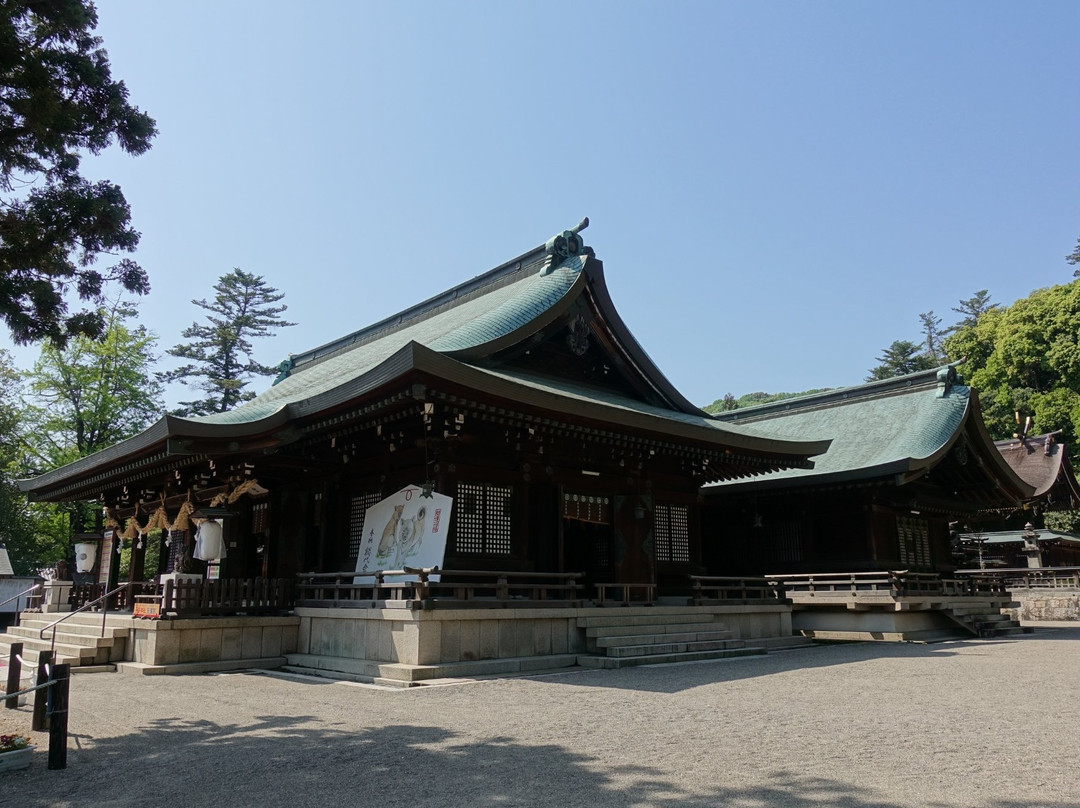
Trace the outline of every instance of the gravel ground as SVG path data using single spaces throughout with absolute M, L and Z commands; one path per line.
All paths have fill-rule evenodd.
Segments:
M 853 644 L 821 646 L 754 658 L 609 671 L 586 671 L 402 690 L 291 680 L 248 673 L 184 677 L 79 675 L 72 682 L 68 769 L 49 772 L 44 737 L 29 770 L 0 775 L 0 806 L 320 806 L 328 804 L 412 808 L 427 806 L 799 806 L 962 806 L 966 808 L 1060 808 L 1080 805 L 1080 712 L 1075 681 L 1080 665 L 1080 628 L 1041 629 L 1025 638 L 933 644 Z M 0 732 L 28 729 L 30 706 L 0 713 Z

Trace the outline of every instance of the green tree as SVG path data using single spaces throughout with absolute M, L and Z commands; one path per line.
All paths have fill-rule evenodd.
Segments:
M 907 340 L 896 340 L 876 359 L 880 364 L 869 371 L 870 375 L 866 377 L 866 381 L 874 381 L 903 375 L 935 367 L 937 363 L 927 356 L 920 345 Z
M 157 358 L 153 351 L 158 338 L 141 325 L 130 326 L 126 323 L 136 315 L 134 307 L 118 305 L 99 313 L 107 327 L 100 341 L 77 335 L 62 348 L 46 344 L 33 368 L 26 376 L 29 398 L 23 417 L 32 425 L 38 441 L 29 448 L 44 470 L 91 454 L 138 433 L 163 412 L 162 386 L 151 371 Z
M 944 334 L 941 328 L 942 319 L 936 316 L 933 310 L 919 314 L 924 338 L 924 348 L 927 359 L 935 366 L 942 364 L 945 356 L 942 342 Z
M 277 368 L 259 363 L 253 357 L 252 339 L 274 336 L 277 329 L 296 325 L 280 317 L 287 305 L 274 305 L 285 296 L 264 282 L 263 277 L 235 268 L 232 272 L 222 276 L 214 287 L 216 293 L 213 301 L 193 300 L 193 304 L 209 312 L 204 324 L 194 323 L 181 333 L 188 341 L 166 351 L 169 355 L 191 361 L 183 366 L 161 374 L 161 380 L 193 386 L 207 394 L 201 399 L 183 402 L 176 412 L 182 415 L 201 415 L 224 412 L 253 397 L 256 393 L 244 389 L 252 377 L 273 375 Z
M 971 298 L 960 300 L 958 307 L 953 307 L 952 311 L 962 315 L 962 319 L 947 331 L 951 332 L 961 328 L 975 326 L 983 315 L 992 310 L 998 308 L 998 304 L 990 302 L 991 296 L 986 289 L 975 292 Z
M 1066 256 L 1066 260 L 1069 264 L 1074 265 L 1080 264 L 1080 238 L 1078 238 L 1077 245 L 1073 252 Z M 1073 277 L 1080 277 L 1080 269 L 1074 270 Z
M 27 476 L 26 436 L 27 428 L 21 401 L 22 377 L 6 351 L 0 351 L 0 543 L 7 548 L 16 575 L 32 575 L 52 566 L 67 553 L 68 519 L 56 506 L 45 503 L 29 503 L 15 481 Z
M 83 154 L 97 154 L 115 142 L 132 156 L 147 151 L 156 132 L 155 121 L 129 102 L 125 84 L 112 78 L 107 54 L 93 31 L 97 24 L 97 11 L 89 0 L 0 0 L 0 314 L 19 345 L 46 340 L 61 346 L 73 335 L 100 336 L 107 326 L 100 312 L 106 285 L 115 282 L 131 293 L 144 294 L 150 289 L 147 275 L 136 262 L 126 257 L 107 267 L 97 265 L 101 256 L 133 252 L 140 235 L 131 227 L 129 206 L 119 186 L 107 181 L 90 181 L 79 173 Z M 71 293 L 92 306 L 79 311 L 69 312 L 68 299 Z
M 950 352 L 969 351 L 965 375 L 979 392 L 985 419 L 992 434 L 998 438 L 1009 437 L 1016 429 L 1016 413 L 1033 418 L 1033 431 L 1042 432 L 1064 429 L 1063 440 L 1076 452 L 1076 437 L 1080 432 L 1080 279 L 1069 284 L 1037 290 L 1009 307 L 998 309 L 983 316 L 974 328 L 961 329 L 947 340 Z
M 107 327 L 100 341 L 76 335 L 62 348 L 46 343 L 32 370 L 25 374 L 26 398 L 20 416 L 23 423 L 23 445 L 25 472 L 30 477 L 106 448 L 143 430 L 163 412 L 161 385 L 152 372 L 156 337 L 142 326 L 127 324 L 136 314 L 134 307 L 118 305 L 99 313 Z M 90 503 L 66 503 L 58 507 L 66 514 L 66 534 L 94 527 L 95 506 Z

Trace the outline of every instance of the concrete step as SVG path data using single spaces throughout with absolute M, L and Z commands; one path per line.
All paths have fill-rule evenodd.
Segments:
M 724 640 L 663 643 L 610 647 L 606 649 L 606 656 L 617 658 L 655 656 L 660 656 L 690 652 L 704 652 L 741 649 L 746 647 L 746 643 L 741 640 L 724 639 Z
M 666 644 L 682 642 L 725 640 L 732 639 L 731 632 L 725 630 L 678 632 L 676 633 L 645 633 L 639 634 L 597 637 L 595 644 L 597 648 L 609 648 L 634 645 Z
M 764 648 L 756 647 L 742 647 L 744 648 L 714 650 L 708 651 L 676 652 L 665 654 L 627 657 L 589 656 L 579 656 L 578 663 L 581 667 L 600 669 L 614 669 L 644 665 L 665 664 L 681 662 L 722 659 L 737 657 L 763 655 L 767 653 Z
M 590 638 L 599 637 L 608 637 L 624 635 L 635 635 L 669 633 L 682 633 L 686 632 L 726 630 L 725 624 L 717 621 L 699 622 L 657 623 L 632 623 L 625 625 L 597 626 L 586 629 L 586 636 Z

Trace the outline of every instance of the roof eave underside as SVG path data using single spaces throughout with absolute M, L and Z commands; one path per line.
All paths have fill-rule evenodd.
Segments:
M 408 373 L 417 372 L 508 401 L 611 426 L 631 429 L 706 446 L 735 449 L 751 454 L 776 457 L 778 465 L 804 465 L 807 458 L 827 450 L 828 441 L 793 441 L 748 435 L 720 427 L 689 424 L 644 412 L 630 411 L 601 402 L 584 401 L 537 390 L 462 363 L 416 343 L 409 343 L 375 368 L 328 391 L 299 402 L 295 402 L 258 421 L 234 423 L 208 423 L 167 416 L 138 435 L 96 454 L 19 484 L 26 493 L 42 492 L 73 484 L 104 469 L 166 448 L 169 439 L 196 437 L 227 442 L 234 439 L 271 433 L 297 421 L 310 421 L 327 412 L 343 410 L 371 392 L 403 379 Z

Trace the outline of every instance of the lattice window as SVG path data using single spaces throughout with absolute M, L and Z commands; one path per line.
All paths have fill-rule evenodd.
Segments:
M 348 536 L 349 540 L 348 558 L 354 559 L 358 557 L 363 535 L 366 510 L 381 501 L 383 497 L 380 492 L 370 492 L 350 497 L 349 530 Z
M 929 537 L 929 524 L 925 519 L 908 516 L 897 516 L 897 528 L 899 548 L 899 560 L 902 565 L 923 568 L 932 567 L 932 560 Z
M 683 505 L 671 505 L 657 504 L 654 509 L 654 542 L 656 550 L 656 560 L 666 562 L 690 562 L 688 507 Z
M 456 523 L 455 546 L 457 553 L 470 554 L 511 555 L 511 487 L 464 483 L 458 483 L 454 509 Z

